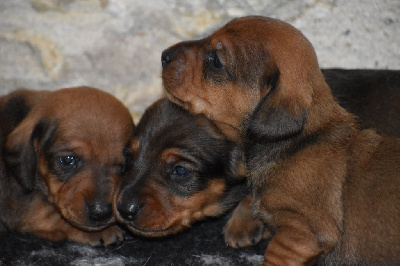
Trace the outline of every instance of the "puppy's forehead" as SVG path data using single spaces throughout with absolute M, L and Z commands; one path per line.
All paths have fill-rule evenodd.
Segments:
M 313 71 L 319 69 L 318 62 L 313 46 L 309 41 L 298 29 L 287 23 L 273 18 L 253 16 L 234 19 L 218 30 L 211 36 L 213 48 L 221 42 L 224 47 L 231 51 L 233 57 L 239 57 L 239 59 L 258 61 L 262 63 L 259 57 L 264 53 L 266 58 L 270 58 L 278 67 L 281 74 L 286 71 L 288 75 L 298 70 L 307 67 Z
M 57 134 L 61 139 L 68 140 L 78 140 L 95 145 L 99 145 L 105 149 L 111 149 L 117 145 L 126 145 L 132 135 L 133 127 L 133 122 L 130 114 L 127 108 L 118 100 L 109 94 L 100 90 L 84 87 L 79 88 L 65 89 L 57 91 L 46 100 L 41 107 L 46 116 L 56 121 L 57 125 Z
M 265 21 L 257 19 L 242 18 L 240 19 L 235 19 L 229 22 L 224 26 L 217 30 L 211 35 L 212 41 L 212 46 L 216 48 L 222 40 L 224 43 L 227 42 L 232 44 L 235 43 L 237 44 L 242 43 L 249 41 L 255 41 L 260 38 L 260 34 L 266 29 Z
M 288 47 L 292 48 L 299 45 L 299 47 L 304 46 L 308 46 L 310 45 L 308 41 L 299 30 L 287 23 L 276 19 L 266 17 L 250 16 L 251 17 L 246 17 L 235 19 L 229 22 L 224 26 L 219 29 L 212 35 L 213 45 L 215 45 L 222 40 L 226 40 L 239 46 L 242 46 L 249 43 L 258 44 L 263 44 L 271 50 L 279 50 Z
M 53 93 L 41 106 L 46 116 L 53 117 L 66 123 L 72 123 L 92 125 L 97 124 L 98 128 L 104 125 L 109 127 L 111 126 L 124 127 L 124 124 L 128 124 L 130 127 L 133 122 L 130 114 L 127 108 L 117 99 L 113 96 L 103 91 L 87 87 L 79 87 L 77 88 L 62 89 Z

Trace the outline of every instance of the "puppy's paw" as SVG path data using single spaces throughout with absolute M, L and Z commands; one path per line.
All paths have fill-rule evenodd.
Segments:
M 234 248 L 245 247 L 251 246 L 256 244 L 260 242 L 264 237 L 264 226 L 262 222 L 252 217 L 249 219 L 243 219 L 240 217 L 233 215 L 225 226 L 224 231 L 225 242 L 230 246 Z
M 108 246 L 114 244 L 118 244 L 123 241 L 125 237 L 125 233 L 124 230 L 119 227 L 115 225 L 113 226 L 108 227 L 102 231 L 96 232 L 91 233 L 96 235 L 90 238 L 93 240 L 89 243 L 89 245 L 94 246 Z
M 125 236 L 125 231 L 118 226 L 114 225 L 115 226 L 111 226 L 102 231 L 101 232 L 102 236 L 101 238 L 104 246 L 106 246 L 114 244 L 118 244 L 124 240 Z
M 225 239 L 226 244 L 234 248 L 245 247 L 254 245 L 258 243 L 263 239 L 267 239 L 271 236 L 268 230 L 265 228 L 263 223 L 253 215 L 251 203 L 253 198 L 249 195 L 237 206 L 229 220 L 225 226 L 223 231 Z
M 85 244 L 95 247 L 108 246 L 113 244 L 117 244 L 124 240 L 125 236 L 125 231 L 118 226 L 114 225 L 107 228 L 101 231 L 89 232 L 84 232 L 82 231 L 78 234 L 70 235 L 69 239 L 74 241 Z

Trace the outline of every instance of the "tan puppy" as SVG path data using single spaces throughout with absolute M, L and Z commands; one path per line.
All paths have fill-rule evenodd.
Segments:
M 266 265 L 310 265 L 316 263 L 323 265 L 398 265 L 400 261 L 400 140 L 381 137 L 372 130 L 359 130 L 354 117 L 338 105 L 322 75 L 312 45 L 299 31 L 288 24 L 275 19 L 260 17 L 244 17 L 230 22 L 207 38 L 197 41 L 179 43 L 162 53 L 164 87 L 170 99 L 194 113 L 203 113 L 213 120 L 226 135 L 237 142 L 243 149 L 254 198 L 253 206 L 256 213 L 270 230 L 272 238 L 264 255 Z
M 102 91 L 86 87 L 63 89 L 54 92 L 20 90 L 0 98 L 1 145 L 4 150 L 1 160 L 0 190 L 0 220 L 8 229 L 31 233 L 55 241 L 67 239 L 92 245 L 111 244 L 123 238 L 122 230 L 115 225 L 115 219 L 112 212 L 112 202 L 114 191 L 124 171 L 126 161 L 124 150 L 130 141 L 133 130 L 133 123 L 129 111 L 114 97 Z

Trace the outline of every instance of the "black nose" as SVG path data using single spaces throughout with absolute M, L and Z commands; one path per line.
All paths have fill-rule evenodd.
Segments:
M 111 218 L 113 214 L 112 211 L 112 205 L 110 204 L 99 202 L 95 202 L 95 203 L 88 206 L 89 212 L 89 219 L 93 221 L 99 222 L 107 220 Z
M 162 52 L 161 59 L 162 67 L 165 68 L 175 59 L 175 55 L 176 53 L 171 49 L 167 49 Z
M 133 221 L 134 220 L 137 213 L 138 213 L 142 206 L 139 203 L 132 201 L 128 202 L 120 203 L 117 204 L 117 210 L 121 217 L 125 220 L 129 221 Z

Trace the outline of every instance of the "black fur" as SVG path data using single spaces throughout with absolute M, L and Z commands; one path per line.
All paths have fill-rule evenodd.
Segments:
M 119 212 L 130 212 L 134 215 L 135 211 L 132 206 L 140 208 L 147 181 L 162 184 L 163 188 L 172 194 L 183 199 L 202 191 L 209 185 L 209 181 L 216 178 L 224 180 L 227 188 L 221 204 L 224 211 L 231 209 L 246 195 L 247 191 L 245 180 L 239 177 L 237 166 L 241 157 L 239 150 L 233 143 L 225 138 L 219 131 L 216 126 L 202 116 L 195 116 L 166 99 L 162 99 L 147 109 L 137 126 L 133 136 L 140 142 L 139 149 L 133 153 L 133 163 L 131 169 L 127 174 L 121 184 L 122 189 L 120 193 L 122 199 L 118 204 Z M 180 154 L 178 162 L 164 163 L 160 159 L 162 152 L 170 148 L 178 149 Z M 177 166 L 186 168 L 187 172 L 183 177 L 178 175 L 173 171 Z

